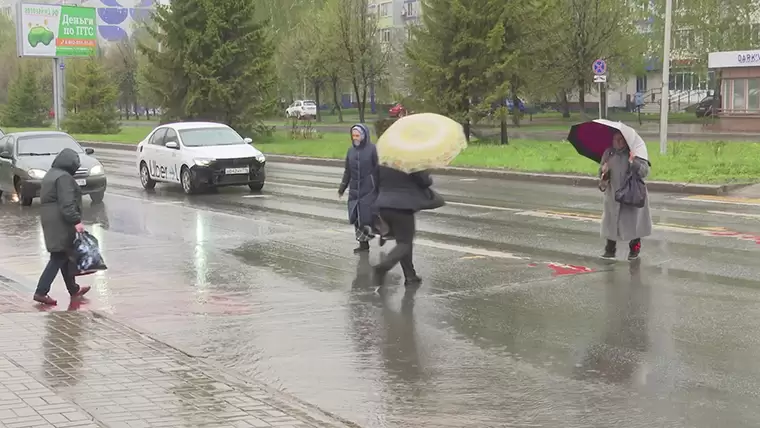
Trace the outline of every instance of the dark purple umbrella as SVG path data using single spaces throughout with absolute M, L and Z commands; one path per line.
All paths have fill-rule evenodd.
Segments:
M 612 146 L 612 140 L 615 133 L 620 131 L 621 123 L 601 119 L 573 125 L 568 135 L 567 140 L 574 146 L 578 153 L 598 163 L 600 162 L 605 151 Z

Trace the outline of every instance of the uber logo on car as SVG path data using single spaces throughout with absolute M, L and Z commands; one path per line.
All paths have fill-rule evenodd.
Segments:
M 150 161 L 151 175 L 154 177 L 167 180 L 176 180 L 178 175 L 177 174 L 176 165 L 171 167 L 164 166 L 160 165 L 155 161 Z

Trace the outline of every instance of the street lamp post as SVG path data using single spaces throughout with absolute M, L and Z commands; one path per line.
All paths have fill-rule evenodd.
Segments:
M 668 123 L 669 105 L 669 93 L 670 61 L 671 32 L 672 20 L 672 0 L 666 0 L 665 10 L 664 27 L 663 59 L 662 76 L 662 87 L 660 117 L 660 153 L 664 155 L 667 151 Z

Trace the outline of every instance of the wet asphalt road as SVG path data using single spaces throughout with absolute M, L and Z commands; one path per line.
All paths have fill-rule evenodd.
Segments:
M 374 246 L 368 259 L 352 255 L 353 231 L 345 222 L 345 206 L 335 196 L 341 170 L 301 165 L 270 164 L 264 194 L 252 194 L 240 187 L 187 198 L 177 186 L 160 185 L 151 194 L 140 189 L 133 152 L 97 150 L 110 178 L 105 205 L 86 207 L 87 224 L 100 239 L 110 270 L 81 281 L 94 286 L 89 309 L 106 311 L 189 352 L 255 377 L 365 427 L 756 427 L 760 422 L 760 332 L 760 290 L 758 256 L 760 205 L 677 195 L 651 195 L 656 234 L 644 242 L 641 263 L 621 261 L 605 263 L 597 258 L 603 245 L 597 233 L 601 196 L 597 190 L 495 180 L 437 177 L 437 189 L 451 202 L 444 209 L 420 215 L 416 262 L 425 282 L 417 292 L 404 292 L 399 270 L 385 294 L 376 294 L 369 280 L 369 263 L 375 263 L 381 250 Z M 29 285 L 30 292 L 46 259 L 38 218 L 38 204 L 24 209 L 6 200 L 0 207 L 0 273 Z M 58 279 L 52 296 L 62 299 L 66 290 Z

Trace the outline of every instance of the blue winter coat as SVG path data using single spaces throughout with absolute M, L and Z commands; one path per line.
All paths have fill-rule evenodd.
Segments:
M 373 213 L 374 203 L 377 196 L 378 170 L 379 164 L 377 151 L 375 145 L 371 141 L 369 129 L 364 124 L 358 124 L 364 131 L 365 139 L 357 146 L 351 146 L 347 153 L 345 161 L 345 169 L 339 191 L 341 195 L 348 189 L 348 218 L 350 223 L 358 227 L 373 226 Z

